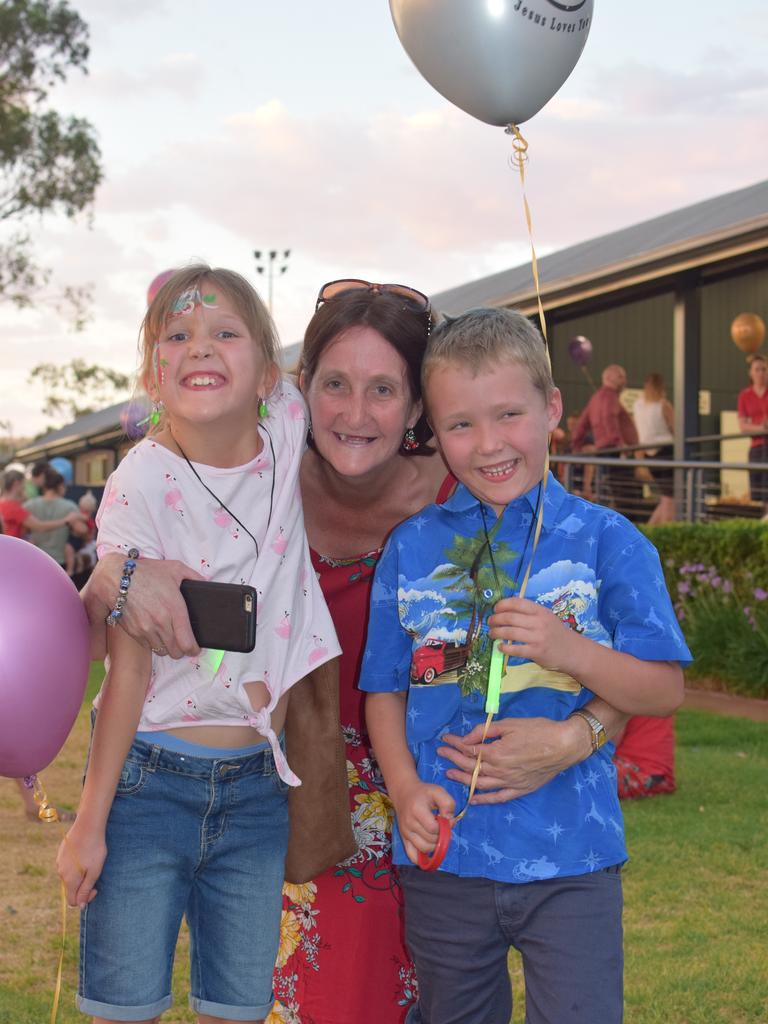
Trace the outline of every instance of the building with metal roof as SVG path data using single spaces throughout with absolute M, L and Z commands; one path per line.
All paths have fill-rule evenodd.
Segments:
M 584 406 L 603 367 L 616 361 L 626 368 L 631 386 L 639 388 L 648 372 L 660 372 L 668 383 L 676 417 L 676 459 L 687 454 L 684 438 L 720 431 L 722 414 L 736 409 L 736 395 L 748 383 L 744 356 L 730 340 L 730 325 L 739 312 L 753 312 L 768 320 L 768 180 L 563 249 L 538 259 L 541 296 L 546 316 L 555 379 L 562 389 L 567 414 Z M 127 406 L 123 403 L 84 417 L 16 452 L 15 458 L 27 461 L 58 455 L 74 459 L 76 483 L 97 484 L 131 443 L 122 434 L 120 423 Z M 437 294 L 432 298 L 436 308 L 451 315 L 481 305 L 514 307 L 534 317 L 538 306 L 529 262 L 518 266 Z M 568 357 L 568 341 L 578 334 L 591 339 L 594 356 L 590 367 L 579 368 Z M 284 366 L 295 363 L 298 345 L 285 351 Z

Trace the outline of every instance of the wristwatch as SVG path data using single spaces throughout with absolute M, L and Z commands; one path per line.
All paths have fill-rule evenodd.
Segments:
M 597 717 L 585 708 L 580 708 L 570 713 L 569 718 L 576 716 L 583 718 L 590 727 L 591 733 L 592 753 L 594 753 L 606 743 L 608 738 L 604 727 Z

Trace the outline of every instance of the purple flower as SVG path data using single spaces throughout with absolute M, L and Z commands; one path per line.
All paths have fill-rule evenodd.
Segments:
M 722 586 L 722 590 L 724 594 L 729 594 L 733 592 L 733 583 L 729 580 L 724 580 Z
M 768 592 L 763 589 L 758 587 L 753 590 L 753 594 L 755 599 L 759 601 L 764 601 L 768 596 Z
M 679 594 L 688 594 L 690 591 L 690 584 L 686 582 L 679 582 L 677 589 Z
M 711 585 L 715 588 L 719 588 L 722 582 L 721 577 L 715 575 L 711 580 Z

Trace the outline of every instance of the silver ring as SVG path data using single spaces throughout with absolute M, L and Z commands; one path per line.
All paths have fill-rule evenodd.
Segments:
M 160 647 L 158 648 L 151 648 L 153 654 L 160 656 L 168 655 L 167 649 L 164 647 Z

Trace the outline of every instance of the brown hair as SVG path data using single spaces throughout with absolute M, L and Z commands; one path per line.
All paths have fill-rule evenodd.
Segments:
M 156 342 L 165 326 L 177 300 L 184 292 L 196 289 L 201 290 L 203 282 L 216 287 L 229 298 L 254 339 L 260 345 L 267 364 L 279 366 L 280 345 L 272 317 L 256 291 L 246 279 L 236 272 L 222 268 L 213 268 L 205 264 L 199 263 L 177 270 L 169 280 L 163 285 L 152 300 L 141 324 L 139 341 L 140 363 L 138 374 L 138 382 L 143 389 L 148 391 L 155 371 L 154 363 Z
M 42 491 L 57 490 L 66 483 L 63 475 L 49 466 L 45 469 Z
M 666 393 L 665 391 L 664 380 L 661 374 L 655 372 L 649 374 L 646 378 L 644 384 L 644 397 L 649 401 L 659 401 L 665 397 Z
M 355 327 L 369 327 L 383 336 L 405 362 L 410 396 L 414 403 L 422 399 L 421 369 L 431 326 L 430 312 L 416 312 L 403 303 L 403 299 L 391 293 L 356 290 L 345 293 L 322 304 L 311 319 L 306 330 L 297 372 L 303 373 L 307 387 L 311 382 L 323 353 L 331 343 L 346 331 Z M 410 451 L 402 450 L 403 455 L 432 455 L 436 450 L 425 443 L 433 436 L 423 412 L 413 429 L 419 446 Z
M 14 486 L 17 483 L 24 480 L 24 474 L 17 470 L 6 470 L 4 473 L 0 474 L 0 478 L 2 482 L 1 487 L 2 493 L 8 493 Z

